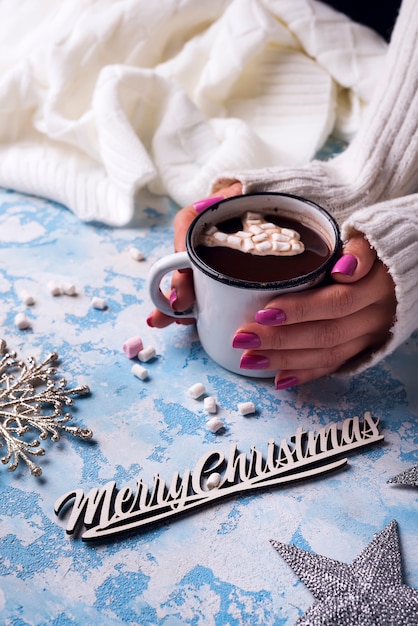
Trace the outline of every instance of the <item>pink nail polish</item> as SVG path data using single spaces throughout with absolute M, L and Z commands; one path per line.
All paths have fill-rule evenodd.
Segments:
M 341 257 L 334 266 L 332 270 L 331 269 L 331 274 L 340 273 L 346 276 L 352 276 L 357 266 L 357 258 L 350 254 L 346 254 Z
M 235 348 L 246 349 L 250 349 L 259 348 L 261 344 L 261 340 L 256 334 L 252 333 L 238 333 L 233 337 L 232 347 Z
M 154 328 L 154 326 L 152 322 L 152 314 L 151 314 L 147 317 L 146 321 L 147 325 L 152 328 Z
M 240 363 L 240 368 L 244 369 L 255 370 L 264 369 L 268 369 L 269 365 L 269 360 L 266 356 L 250 355 L 242 355 Z
M 268 326 L 278 325 L 284 323 L 286 320 L 286 316 L 283 310 L 277 309 L 265 309 L 257 312 L 255 316 L 255 321 L 260 324 Z
M 175 288 L 172 288 L 169 299 L 170 306 L 173 307 L 174 304 L 177 299 L 177 292 Z
M 284 378 L 280 380 L 278 380 L 275 384 L 275 389 L 278 390 L 286 389 L 294 386 L 298 384 L 298 379 L 295 377 L 289 376 L 291 377 Z
M 224 198 L 223 196 L 216 196 L 214 197 L 208 198 L 194 202 L 193 205 L 194 209 L 199 213 L 203 212 L 205 209 L 225 199 Z

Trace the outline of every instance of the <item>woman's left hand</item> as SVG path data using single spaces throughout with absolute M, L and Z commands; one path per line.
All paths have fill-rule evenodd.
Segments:
M 307 291 L 279 296 L 268 303 L 263 311 L 258 312 L 254 322 L 245 324 L 236 330 L 233 347 L 245 349 L 241 361 L 243 372 L 250 374 L 250 370 L 269 369 L 278 370 L 275 380 L 276 389 L 283 389 L 310 381 L 337 371 L 349 361 L 364 352 L 376 350 L 383 345 L 388 338 L 396 310 L 395 286 L 387 269 L 362 235 L 358 234 L 346 243 L 344 253 L 334 268 L 332 275 L 334 283 Z
M 242 194 L 242 185 L 238 181 L 226 187 L 218 190 L 215 196 L 210 197 L 197 202 L 182 209 L 176 214 L 174 221 L 174 252 L 185 251 L 186 234 L 189 227 L 198 214 L 197 207 L 203 204 L 210 206 L 206 201 L 213 197 L 213 203 L 215 199 L 228 198 Z M 170 292 L 166 294 L 174 311 L 185 311 L 192 307 L 194 300 L 194 289 L 191 269 L 181 270 L 177 270 L 173 272 Z M 148 325 L 152 327 L 163 328 L 174 322 L 185 325 L 192 324 L 196 321 L 192 318 L 176 318 L 166 315 L 157 309 L 154 309 L 147 319 Z

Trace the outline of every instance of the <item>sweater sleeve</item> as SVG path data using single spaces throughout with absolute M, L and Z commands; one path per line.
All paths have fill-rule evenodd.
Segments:
M 374 365 L 391 353 L 408 338 L 418 327 L 418 194 L 384 202 L 356 211 L 342 224 L 342 239 L 347 239 L 356 232 L 361 232 L 376 251 L 379 258 L 386 266 L 395 284 L 395 292 L 397 301 L 396 316 L 387 341 L 374 353 L 363 354 L 351 361 L 342 371 L 354 373 L 359 372 Z

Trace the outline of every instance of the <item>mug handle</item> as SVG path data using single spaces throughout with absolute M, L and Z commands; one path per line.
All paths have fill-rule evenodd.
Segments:
M 177 312 L 172 309 L 168 300 L 161 290 L 160 284 L 164 276 L 171 271 L 176 270 L 191 268 L 191 263 L 188 254 L 184 251 L 167 255 L 155 262 L 151 268 L 148 279 L 149 293 L 152 300 L 157 309 L 166 315 L 176 318 L 186 317 L 190 318 L 196 316 L 192 310 Z

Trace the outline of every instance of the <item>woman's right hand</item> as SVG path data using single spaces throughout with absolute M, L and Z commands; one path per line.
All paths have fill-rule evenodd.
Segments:
M 192 276 L 192 271 L 189 269 L 172 272 L 171 288 L 167 296 L 174 311 L 184 311 L 190 309 L 194 302 L 194 292 Z M 175 252 L 180 252 L 185 250 L 186 234 L 190 224 L 203 209 L 198 209 L 203 205 L 210 206 L 210 204 L 202 201 L 199 201 L 180 210 L 176 215 L 174 221 L 174 248 Z M 192 318 L 176 318 L 165 315 L 157 309 L 154 309 L 147 319 L 148 325 L 152 327 L 161 328 L 165 327 L 174 322 L 181 324 L 192 324 L 195 320 Z M 207 199 L 214 198 L 214 203 L 219 197 L 228 198 L 242 194 L 242 186 L 240 182 L 235 182 L 229 186 L 218 190 L 215 194 Z

